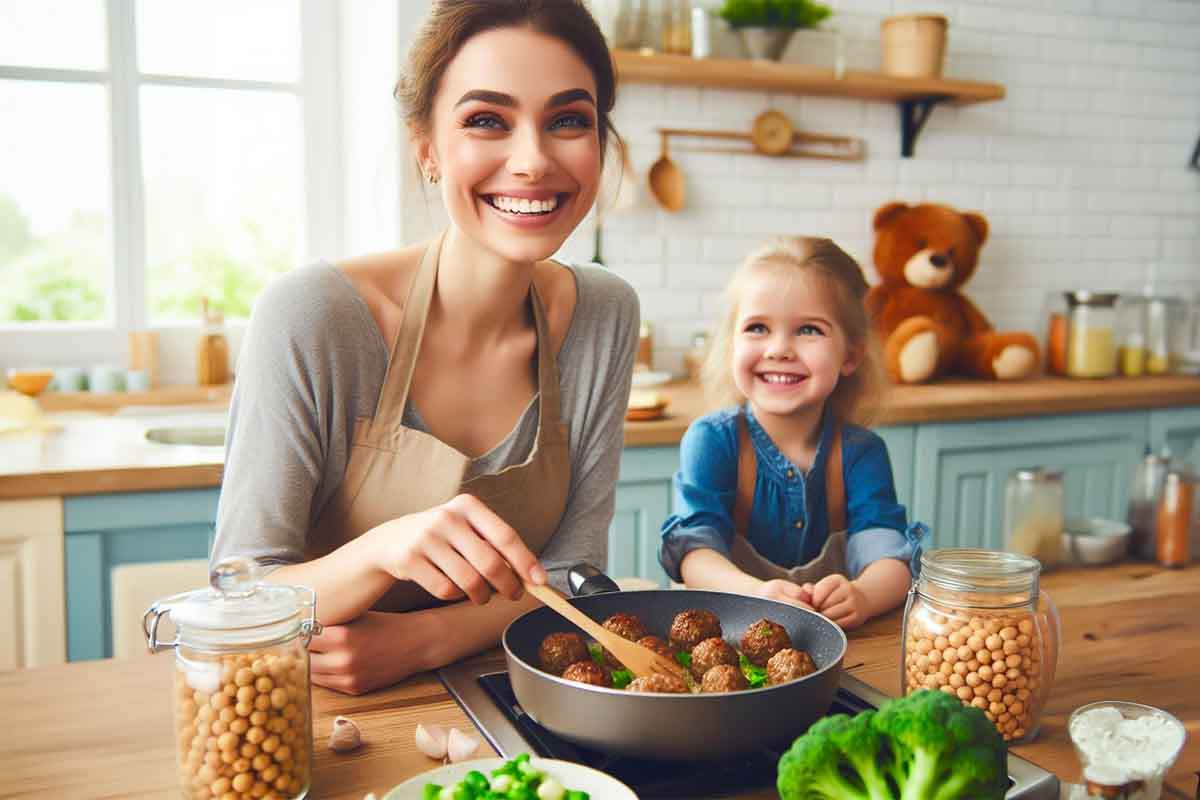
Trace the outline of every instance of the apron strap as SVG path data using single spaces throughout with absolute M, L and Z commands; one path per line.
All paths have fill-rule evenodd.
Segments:
M 549 421 L 558 422 L 561 415 L 560 386 L 556 360 L 557 356 L 552 345 L 551 335 L 543 304 L 537 289 L 535 281 L 531 281 L 530 287 L 537 340 L 539 410 L 539 437 Z
M 445 236 L 444 232 L 427 246 L 417 271 L 412 280 L 406 300 L 400 327 L 393 343 L 384 381 L 377 404 L 374 417 L 375 422 L 398 422 L 402 417 L 422 340 L 429 308 L 435 289 L 440 254 Z
M 733 519 L 736 535 L 749 539 L 749 529 L 757 472 L 757 456 L 750 437 L 745 412 L 738 414 L 738 456 L 737 481 Z M 846 529 L 846 507 L 842 455 L 841 425 L 835 425 L 833 432 L 831 450 L 826 466 L 826 499 L 827 533 L 832 534 Z

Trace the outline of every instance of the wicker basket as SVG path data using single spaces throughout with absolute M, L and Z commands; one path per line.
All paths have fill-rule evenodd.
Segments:
M 885 74 L 904 77 L 936 78 L 941 75 L 946 43 L 947 21 L 942 15 L 894 15 L 881 22 L 882 60 L 881 71 Z

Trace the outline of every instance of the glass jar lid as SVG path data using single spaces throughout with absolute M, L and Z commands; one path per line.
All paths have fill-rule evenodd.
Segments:
M 303 628 L 311 630 L 315 627 L 315 593 L 307 587 L 273 584 L 261 580 L 260 566 L 248 558 L 234 557 L 220 561 L 210 574 L 210 586 L 163 599 L 155 603 L 147 613 L 144 622 L 151 625 L 145 629 L 152 650 L 161 646 L 155 636 L 160 615 L 167 613 L 179 629 L 178 640 L 172 644 L 197 645 L 242 645 L 258 644 L 292 636 Z
M 938 601 L 964 606 L 979 605 L 991 607 L 1002 607 L 1025 604 L 1037 596 L 1039 575 L 1043 565 L 1034 557 L 1008 552 L 964 548 L 960 549 L 940 549 L 924 551 L 921 558 L 921 570 L 917 583 L 917 592 L 935 595 Z M 962 602 L 954 602 L 956 597 Z
M 1064 291 L 1064 296 L 1068 304 L 1072 308 L 1079 306 L 1104 307 L 1113 307 L 1120 295 L 1115 292 L 1101 292 L 1089 290 Z

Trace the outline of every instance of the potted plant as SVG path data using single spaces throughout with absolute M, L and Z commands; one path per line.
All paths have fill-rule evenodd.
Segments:
M 753 59 L 780 60 L 793 33 L 798 29 L 815 27 L 831 13 L 830 8 L 812 0 L 725 0 L 718 13 L 739 35 Z

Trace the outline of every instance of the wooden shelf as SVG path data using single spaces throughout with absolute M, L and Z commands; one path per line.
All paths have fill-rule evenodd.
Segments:
M 847 71 L 839 78 L 832 69 L 809 65 L 752 60 L 698 59 L 676 55 L 643 54 L 630 51 L 614 50 L 613 55 L 619 82 L 708 87 L 768 91 L 849 98 L 897 103 L 901 116 L 902 155 L 911 156 L 916 137 L 932 109 L 938 103 L 961 105 L 1002 100 L 1006 89 L 1001 84 L 944 79 L 902 78 L 871 72 Z

